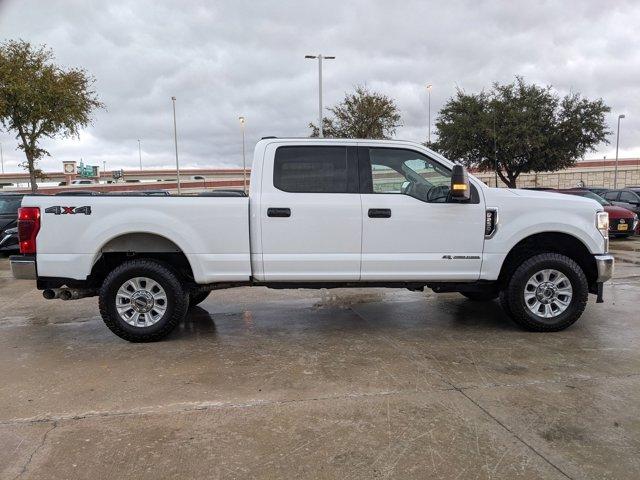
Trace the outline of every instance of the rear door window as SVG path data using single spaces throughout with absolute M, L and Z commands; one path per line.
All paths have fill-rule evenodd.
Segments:
M 357 163 L 357 147 L 335 146 L 287 146 L 277 148 L 274 160 L 274 186 L 280 190 L 293 193 L 358 193 Z

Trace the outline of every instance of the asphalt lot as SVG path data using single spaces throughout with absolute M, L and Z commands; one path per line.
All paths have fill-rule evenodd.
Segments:
M 129 344 L 110 333 L 99 318 L 95 297 L 72 302 L 46 301 L 30 282 L 11 280 L 6 258 L 0 262 L 0 479 L 27 478 L 457 478 L 466 479 L 559 478 L 639 478 L 640 463 L 640 240 L 612 241 L 612 248 L 619 258 L 615 279 L 605 287 L 606 304 L 596 305 L 593 296 L 581 320 L 565 332 L 541 334 L 522 332 L 510 323 L 496 302 L 478 305 L 456 294 L 435 295 L 396 290 L 270 291 L 262 288 L 226 290 L 211 295 L 167 341 L 153 344 Z

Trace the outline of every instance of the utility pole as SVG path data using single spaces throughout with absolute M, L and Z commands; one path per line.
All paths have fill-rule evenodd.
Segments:
M 432 84 L 427 84 L 426 87 L 428 94 L 428 143 L 431 144 L 431 94 Z
M 139 138 L 137 141 L 138 142 L 139 158 L 139 167 L 142 172 L 143 167 L 142 169 L 141 149 L 141 142 Z
M 620 124 L 620 120 L 626 117 L 623 113 L 618 116 L 617 127 L 616 152 L 615 166 L 614 175 L 614 189 L 618 188 L 617 187 L 618 165 L 618 156 L 619 142 Z
M 305 55 L 305 59 L 318 59 L 319 85 L 319 112 L 318 116 L 319 120 L 319 137 L 323 139 L 323 111 L 322 88 L 322 63 L 323 59 L 330 60 L 335 58 L 335 56 L 324 56 L 321 54 L 316 55 Z
M 176 110 L 176 97 L 172 96 L 171 98 L 173 106 L 173 112 L 174 134 L 175 156 L 176 162 L 177 184 L 178 195 L 181 195 L 181 191 L 180 174 L 178 152 L 177 133 Z
M 245 117 L 240 115 L 239 119 L 241 128 L 242 138 L 242 148 L 243 170 L 243 191 L 247 194 L 247 181 L 246 168 L 245 145 Z
M 493 116 L 494 141 L 494 167 L 495 183 L 495 187 L 498 188 L 498 158 L 497 153 L 498 155 L 497 144 L 497 137 L 496 122 L 495 111 L 494 109 Z

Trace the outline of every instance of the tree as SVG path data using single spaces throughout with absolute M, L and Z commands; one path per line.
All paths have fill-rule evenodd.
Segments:
M 8 41 L 0 45 L 0 122 L 6 131 L 14 131 L 19 142 L 18 148 L 24 151 L 27 161 L 21 165 L 29 171 L 32 192 L 36 192 L 38 171 L 36 162 L 49 153 L 38 145 L 43 138 L 65 138 L 79 135 L 79 131 L 90 124 L 92 111 L 104 107 L 92 89 L 94 79 L 81 69 L 71 68 L 66 70 L 53 64 L 53 52 L 44 46 L 33 47 L 29 42 L 21 41 Z
M 606 136 L 610 134 L 605 122 L 605 115 L 611 109 L 600 99 L 591 102 L 575 92 L 562 97 L 552 91 L 551 86 L 541 87 L 533 84 L 527 85 L 522 77 L 516 77 L 515 82 L 505 85 L 494 84 L 490 92 L 481 91 L 477 94 L 467 94 L 459 89 L 455 97 L 450 99 L 440 111 L 435 124 L 438 140 L 431 146 L 447 157 L 483 171 L 497 171 L 498 175 L 508 187 L 515 188 L 518 175 L 527 172 L 555 171 L 569 167 L 602 142 L 609 143 Z
M 325 137 L 344 138 L 359 138 L 382 139 L 390 138 L 395 132 L 397 127 L 402 125 L 399 111 L 392 99 L 382 94 L 369 91 L 365 86 L 357 86 L 354 93 L 346 94 L 344 100 L 334 107 L 327 109 L 333 114 L 334 118 L 323 118 L 323 132 Z M 320 134 L 318 127 L 311 122 L 308 127 L 312 129 L 311 137 L 316 137 Z

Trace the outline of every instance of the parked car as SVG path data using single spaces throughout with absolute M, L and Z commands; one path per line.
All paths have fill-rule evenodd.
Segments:
M 69 300 L 97 295 L 103 321 L 117 335 L 132 342 L 155 341 L 168 335 L 185 316 L 189 306 L 202 302 L 211 290 L 243 286 L 284 288 L 387 287 L 460 293 L 472 301 L 490 301 L 499 297 L 505 312 L 524 329 L 547 332 L 565 329 L 581 317 L 591 292 L 602 302 L 603 283 L 611 277 L 615 258 L 608 253 L 608 213 L 595 201 L 556 193 L 487 187 L 463 168 L 420 144 L 400 141 L 331 139 L 289 139 L 265 138 L 256 144 L 248 198 L 231 191 L 227 196 L 173 196 L 161 199 L 106 195 L 69 200 L 56 196 L 25 197 L 20 212 L 20 242 L 22 255 L 10 258 L 14 277 L 34 279 L 45 298 Z
M 133 191 L 119 191 L 107 192 L 108 195 L 137 196 L 171 196 L 170 192 L 167 190 L 137 190 Z
M 614 204 L 630 210 L 640 215 L 640 188 L 635 188 L 616 189 L 607 191 L 602 197 Z
M 602 196 L 605 192 L 609 191 L 609 189 L 602 187 L 592 187 L 584 186 L 586 187 L 581 187 L 574 189 L 577 190 L 587 190 L 597 195 Z
M 17 230 L 18 210 L 22 201 L 23 195 L 19 194 L 6 194 L 0 194 L 0 252 L 6 253 L 18 251 Z
M 96 181 L 88 179 L 75 179 L 70 182 L 70 185 L 92 185 L 97 183 Z
M 639 227 L 638 222 L 638 215 L 632 211 L 622 207 L 613 204 L 596 194 L 590 191 L 582 189 L 562 189 L 558 192 L 566 194 L 581 196 L 585 198 L 593 199 L 602 205 L 604 209 L 609 215 L 609 235 L 614 237 L 621 238 L 628 237 L 634 234 Z
M 82 190 L 63 190 L 65 191 L 58 192 L 53 195 L 57 196 L 95 196 L 100 195 L 100 191 Z

